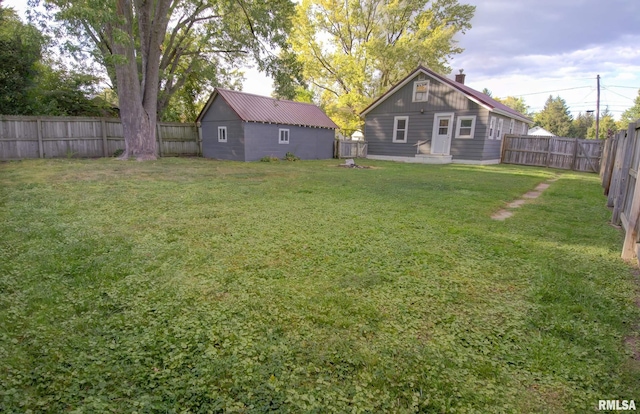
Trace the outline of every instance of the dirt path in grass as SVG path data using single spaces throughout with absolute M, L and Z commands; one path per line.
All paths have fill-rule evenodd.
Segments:
M 510 217 L 514 215 L 515 211 L 514 210 L 520 207 L 525 204 L 528 200 L 532 200 L 538 198 L 553 182 L 557 181 L 559 177 L 557 176 L 550 179 L 545 182 L 541 183 L 533 190 L 523 194 L 521 198 L 514 201 L 508 204 L 505 208 L 498 211 L 490 217 L 495 220 L 503 221 Z

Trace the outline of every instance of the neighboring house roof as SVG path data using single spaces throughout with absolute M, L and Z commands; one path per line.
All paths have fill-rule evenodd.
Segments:
M 216 88 L 205 106 L 200 113 L 196 121 L 200 122 L 202 118 L 209 108 L 216 96 L 221 96 L 243 121 L 301 126 L 334 129 L 339 128 L 320 108 L 313 104 L 290 101 L 224 89 Z
M 363 110 L 360 115 L 364 116 L 391 95 L 411 81 L 414 76 L 417 72 L 421 72 L 438 80 L 444 84 L 464 94 L 471 100 L 490 111 L 531 124 L 534 122 L 531 119 L 517 111 L 499 102 L 485 94 L 475 90 L 463 84 L 447 78 L 432 71 L 423 66 L 418 67 L 397 84 Z
M 528 131 L 527 135 L 544 136 L 554 136 L 556 135 L 539 126 L 535 126 Z

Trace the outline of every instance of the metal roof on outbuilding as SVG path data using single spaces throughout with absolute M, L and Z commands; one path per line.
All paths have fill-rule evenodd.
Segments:
M 279 124 L 334 129 L 339 128 L 320 108 L 313 104 L 290 101 L 224 89 L 216 88 L 205 106 L 200 113 L 196 121 L 200 122 L 202 118 L 209 108 L 214 99 L 218 96 L 225 100 L 241 119 L 246 122 L 253 122 Z

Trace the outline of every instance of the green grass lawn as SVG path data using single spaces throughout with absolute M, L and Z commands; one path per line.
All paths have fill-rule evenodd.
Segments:
M 634 301 L 639 289 L 632 268 L 620 260 L 622 232 L 608 225 L 609 216 L 597 175 L 512 166 L 437 166 L 361 161 L 375 168 L 357 170 L 337 168 L 338 160 L 268 163 L 219 162 L 201 159 L 168 159 L 145 163 L 103 160 L 40 160 L 0 163 L 0 412 L 240 412 L 349 413 L 372 412 L 496 413 L 507 412 L 575 413 L 596 412 L 598 399 L 640 399 L 640 367 L 625 344 L 640 320 Z M 560 180 L 504 222 L 492 221 L 489 215 L 556 174 Z

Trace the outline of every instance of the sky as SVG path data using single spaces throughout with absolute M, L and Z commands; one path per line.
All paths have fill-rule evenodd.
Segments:
M 574 117 L 580 112 L 596 109 L 597 89 L 596 75 L 601 75 L 601 111 L 607 106 L 617 120 L 624 110 L 632 106 L 640 88 L 640 0 L 459 0 L 460 2 L 477 6 L 471 29 L 456 39 L 465 52 L 453 57 L 450 65 L 452 69 L 451 78 L 462 68 L 466 74 L 466 85 L 478 90 L 489 89 L 495 97 L 517 96 L 523 98 L 532 111 L 540 111 L 549 95 L 559 96 L 566 101 Z M 243 86 L 243 91 L 263 95 L 271 95 L 272 81 L 254 69 L 247 69 Z M 24 13 L 27 0 L 3 0 L 3 4 Z

